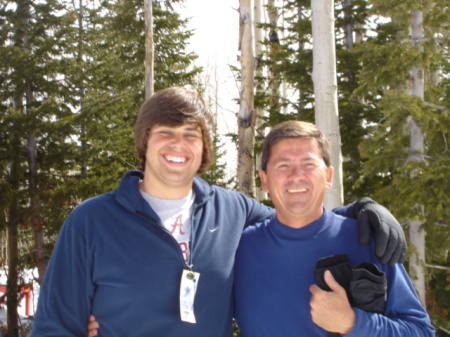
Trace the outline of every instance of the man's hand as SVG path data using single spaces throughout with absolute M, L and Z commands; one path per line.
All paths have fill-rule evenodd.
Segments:
M 312 320 L 317 325 L 327 331 L 343 334 L 349 333 L 354 326 L 356 317 L 354 311 L 349 303 L 345 289 L 340 286 L 333 277 L 330 271 L 326 270 L 324 276 L 325 281 L 331 290 L 330 293 L 321 289 L 316 285 L 313 285 L 309 288 L 312 295 L 310 303 Z
M 94 315 L 91 314 L 89 320 L 88 326 L 87 327 L 88 337 L 93 337 L 97 336 L 98 331 L 99 327 L 99 324 L 95 319 Z
M 402 227 L 392 214 L 384 207 L 369 198 L 363 198 L 356 201 L 353 207 L 355 216 L 357 222 L 359 238 L 359 242 L 364 245 L 370 241 L 372 229 L 375 234 L 375 242 L 376 246 L 375 251 L 376 255 L 380 258 L 381 264 L 389 263 L 391 266 L 398 262 L 402 263 L 405 261 L 407 253 L 407 246 L 404 233 Z

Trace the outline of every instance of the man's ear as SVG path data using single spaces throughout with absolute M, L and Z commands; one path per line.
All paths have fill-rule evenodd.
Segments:
M 331 166 L 327 168 L 327 182 L 326 186 L 328 190 L 329 189 L 332 187 L 332 181 L 334 172 L 334 168 Z
M 267 176 L 264 170 L 259 170 L 259 174 L 261 182 L 261 186 L 262 190 L 266 193 L 269 193 L 268 187 Z

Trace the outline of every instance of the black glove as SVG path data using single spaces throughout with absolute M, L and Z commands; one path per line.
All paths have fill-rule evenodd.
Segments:
M 340 285 L 345 289 L 350 303 L 349 291 L 352 273 L 352 265 L 348 257 L 348 255 L 344 254 L 334 255 L 319 259 L 316 263 L 316 268 L 314 271 L 314 277 L 317 284 L 322 290 L 331 291 L 331 290 L 324 280 L 324 274 L 326 270 L 330 270 L 331 273 L 339 285 Z M 341 334 L 332 332 L 328 332 L 328 337 L 338 337 L 342 336 Z
M 319 259 L 316 263 L 316 268 L 314 271 L 314 276 L 317 284 L 322 290 L 331 291 L 324 279 L 324 274 L 326 270 L 330 270 L 330 271 L 337 283 L 343 287 L 349 296 L 348 290 L 350 286 L 352 265 L 349 259 L 347 254 L 341 254 L 339 255 L 335 255 Z
M 353 267 L 349 290 L 352 305 L 363 310 L 383 314 L 384 312 L 387 293 L 387 285 L 385 273 L 380 271 L 377 266 L 372 263 L 362 263 Z
M 340 254 L 319 259 L 316 263 L 316 268 L 314 271 L 314 277 L 317 284 L 322 290 L 331 290 L 324 280 L 324 272 L 329 269 L 337 282 L 346 290 L 347 296 L 351 306 L 370 312 L 383 313 L 384 311 L 387 293 L 387 286 L 385 274 L 379 270 L 375 264 L 371 263 L 361 263 L 353 267 L 347 255 L 345 254 Z M 329 337 L 337 337 L 342 336 L 338 333 L 328 332 Z
M 370 241 L 372 229 L 375 233 L 376 244 L 375 253 L 380 259 L 383 264 L 387 263 L 391 266 L 398 262 L 401 263 L 405 262 L 407 251 L 407 245 L 402 227 L 392 214 L 384 207 L 369 198 L 363 198 L 356 201 L 353 207 L 354 214 L 357 221 L 359 241 L 363 246 Z

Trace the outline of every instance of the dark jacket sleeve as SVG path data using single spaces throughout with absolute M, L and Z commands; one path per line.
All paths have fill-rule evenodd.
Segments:
M 89 316 L 91 309 L 91 299 L 94 289 L 89 275 L 90 265 L 90 260 L 87 256 L 86 245 L 86 232 L 82 217 L 78 216 L 80 210 L 75 210 L 65 222 L 60 232 L 43 280 L 40 290 L 38 304 L 31 337 L 56 336 L 85 336 Z

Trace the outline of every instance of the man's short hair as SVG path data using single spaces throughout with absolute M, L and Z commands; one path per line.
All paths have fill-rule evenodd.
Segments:
M 203 148 L 201 165 L 197 173 L 204 173 L 213 160 L 213 144 L 214 118 L 206 102 L 198 95 L 181 87 L 172 87 L 158 91 L 147 100 L 143 105 L 136 122 L 134 132 L 136 149 L 141 162 L 141 169 L 144 170 L 145 166 L 148 136 L 151 129 L 156 125 L 160 125 L 176 127 L 186 124 L 193 124 L 199 126 L 202 132 Z
M 317 142 L 323 159 L 327 167 L 331 167 L 331 158 L 328 140 L 327 140 L 325 136 L 314 124 L 302 121 L 285 121 L 274 126 L 264 140 L 261 159 L 261 169 L 266 172 L 267 168 L 267 165 L 270 158 L 272 146 L 283 139 L 290 138 L 314 138 Z

